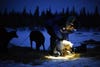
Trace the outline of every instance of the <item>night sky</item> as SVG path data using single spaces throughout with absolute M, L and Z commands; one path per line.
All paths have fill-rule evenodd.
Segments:
M 38 7 L 39 5 L 40 12 L 47 9 L 51 8 L 51 11 L 54 12 L 58 11 L 58 12 L 62 11 L 62 9 L 63 7 L 66 11 L 66 8 L 69 8 L 69 10 L 73 10 L 72 9 L 74 5 L 76 11 L 79 12 L 79 11 L 82 7 L 86 7 L 86 11 L 87 10 L 91 12 L 93 12 L 96 5 L 97 7 L 98 5 L 99 11 L 100 13 L 100 0 L 0 0 L 0 11 L 4 11 L 4 10 L 6 7 L 8 11 L 10 11 L 14 10 L 18 12 L 24 11 L 23 10 L 23 8 L 26 8 L 27 12 L 31 12 L 29 11 L 33 12 L 34 12 L 34 11 L 37 5 Z

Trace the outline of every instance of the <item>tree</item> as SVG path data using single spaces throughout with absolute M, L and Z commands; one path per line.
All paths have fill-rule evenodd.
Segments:
M 34 13 L 34 17 L 38 18 L 39 16 L 39 7 L 37 6 Z
M 99 16 L 99 11 L 97 5 L 95 8 L 94 14 L 95 16 Z
M 7 12 L 7 8 L 5 8 L 4 11 L 3 15 L 7 16 L 5 15 L 9 14 Z
M 69 8 L 67 8 L 65 13 L 68 18 L 69 15 Z
M 51 16 L 53 16 L 50 8 L 46 10 L 46 18 L 48 19 L 53 17 Z
M 26 13 L 26 8 L 24 8 L 23 11 L 23 16 L 26 16 L 27 12 Z
M 71 15 L 76 16 L 76 13 L 74 5 L 71 11 Z
M 81 17 L 82 16 L 86 16 L 86 11 L 85 7 L 83 7 L 80 12 Z

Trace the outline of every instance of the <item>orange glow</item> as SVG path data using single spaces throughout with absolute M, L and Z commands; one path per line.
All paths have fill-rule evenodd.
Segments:
M 79 58 L 80 56 L 80 54 L 69 54 L 71 55 L 61 56 L 56 57 L 54 56 L 45 56 L 46 59 L 55 59 L 58 60 L 56 59 L 65 60 L 75 60 Z

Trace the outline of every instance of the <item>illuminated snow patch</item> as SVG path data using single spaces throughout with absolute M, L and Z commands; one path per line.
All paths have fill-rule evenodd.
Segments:
M 71 55 L 61 56 L 56 57 L 54 56 L 45 56 L 46 59 L 50 59 L 59 60 L 74 60 L 79 58 L 80 56 L 80 54 L 69 54 Z

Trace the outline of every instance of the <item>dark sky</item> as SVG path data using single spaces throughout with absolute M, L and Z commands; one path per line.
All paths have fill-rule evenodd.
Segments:
M 52 12 L 54 12 L 58 11 L 58 12 L 62 11 L 62 8 L 66 9 L 67 7 L 71 10 L 73 6 L 75 7 L 76 11 L 79 11 L 82 7 L 86 7 L 86 10 L 89 10 L 91 12 L 92 11 L 93 13 L 95 6 L 98 6 L 99 10 L 100 13 L 100 0 L 0 0 L 0 11 L 3 11 L 6 7 L 8 11 L 11 11 L 12 9 L 16 11 L 20 11 L 19 12 L 23 10 L 23 8 L 26 8 L 27 12 L 29 12 L 31 10 L 33 13 L 37 5 L 39 6 L 40 10 L 40 11 L 45 10 L 51 8 Z

